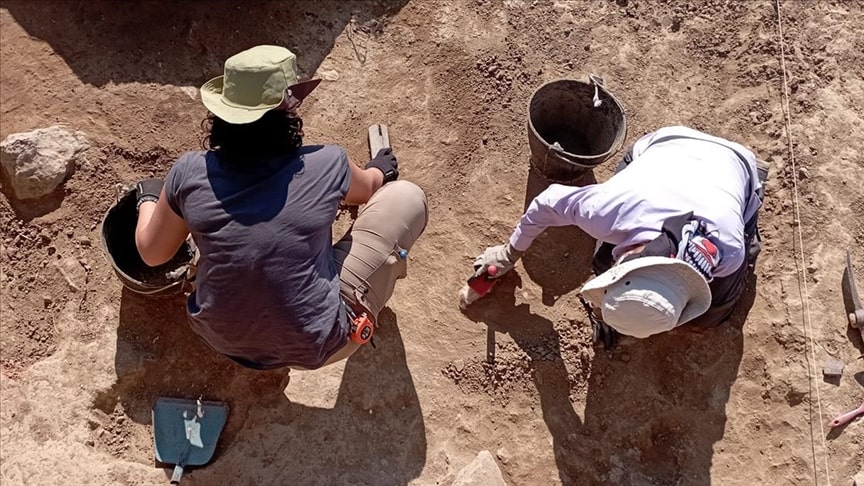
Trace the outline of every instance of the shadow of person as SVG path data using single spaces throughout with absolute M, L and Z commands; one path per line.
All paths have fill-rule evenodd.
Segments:
M 188 326 L 184 298 L 149 299 L 123 288 L 115 358 L 117 381 L 111 388 L 97 394 L 94 406 L 109 415 L 123 414 L 134 423 L 132 460 L 152 464 L 151 408 L 159 396 L 226 401 L 231 409 L 213 460 L 207 467 L 187 472 L 183 483 L 216 484 L 405 484 L 419 475 L 425 465 L 426 449 L 425 428 L 416 391 L 405 360 L 405 354 L 394 313 L 386 308 L 381 314 L 376 340 L 378 349 L 362 349 L 347 362 L 334 409 L 324 409 L 292 403 L 283 394 L 290 370 L 259 371 L 242 367 L 209 348 Z
M 508 334 L 530 359 L 531 375 L 539 396 L 543 418 L 552 436 L 554 453 L 562 483 L 573 484 L 564 468 L 567 455 L 572 454 L 569 443 L 583 428 L 582 421 L 575 411 L 570 399 L 573 377 L 567 368 L 562 352 L 561 338 L 550 320 L 531 312 L 529 304 L 515 305 L 515 289 L 521 286 L 521 279 L 515 271 L 503 276 L 491 293 L 473 304 L 465 312 L 466 316 L 474 322 L 486 324 L 492 336 L 497 332 Z M 487 349 L 487 358 L 495 355 Z M 494 349 L 494 337 L 489 344 Z
M 97 394 L 93 405 L 107 414 L 120 412 L 137 424 L 149 426 L 151 422 L 151 410 L 157 398 L 161 396 L 176 398 L 219 400 L 228 401 L 230 408 L 229 417 L 217 448 L 217 456 L 229 446 L 251 411 L 280 398 L 283 383 L 288 375 L 287 370 L 259 371 L 245 368 L 214 351 L 192 331 L 187 320 L 185 296 L 163 299 L 147 298 L 123 287 L 121 300 L 115 357 L 116 381 L 111 388 Z M 139 444 L 144 451 L 152 455 L 152 447 L 146 444 Z M 143 453 L 137 460 L 148 462 Z
M 285 209 L 292 181 L 305 171 L 305 156 L 322 149 L 321 145 L 306 145 L 297 150 L 295 159 L 293 153 L 290 157 L 269 160 L 249 171 L 244 167 L 224 166 L 215 152 L 210 151 L 205 154 L 207 180 L 220 206 L 230 217 L 232 221 L 247 227 L 269 221 Z M 250 205 L 249 194 L 267 191 L 268 198 L 256 198 L 254 206 Z M 292 161 L 286 166 L 286 160 Z
M 620 484 L 709 484 L 714 443 L 723 437 L 726 417 L 725 406 L 743 354 L 742 326 L 755 298 L 755 276 L 751 275 L 742 299 L 730 320 L 716 327 L 704 329 L 687 326 L 643 340 L 627 339 L 610 352 L 597 351 L 590 365 L 567 367 L 578 360 L 570 354 L 588 347 L 585 332 L 575 334 L 577 343 L 562 338 L 549 320 L 532 313 L 526 304 L 514 306 L 513 291 L 521 282 L 517 275 L 507 274 L 494 291 L 467 310 L 466 315 L 475 322 L 482 322 L 498 332 L 507 332 L 531 358 L 533 378 L 539 394 L 544 419 L 553 438 L 554 454 L 562 485 Z M 571 384 L 587 381 L 584 416 L 581 420 L 571 400 L 574 390 Z M 571 323 L 583 328 L 588 325 L 584 320 Z
M 596 352 L 586 395 L 584 438 L 567 444 L 570 454 L 565 455 L 564 469 L 578 484 L 672 484 L 711 485 L 710 473 L 715 443 L 723 437 L 730 389 L 736 378 L 743 353 L 743 325 L 755 298 L 756 276 L 751 274 L 744 293 L 733 315 L 727 322 L 713 328 L 699 328 L 685 325 L 672 331 L 659 334 L 645 340 L 625 340 L 611 352 Z
M 301 73 L 308 75 L 314 72 L 332 49 L 336 38 L 350 25 L 356 24 L 354 37 L 367 37 L 381 31 L 383 24 L 379 18 L 397 13 L 408 0 L 400 0 L 343 2 L 339 0 L 297 1 L 260 0 L 253 3 L 236 0 L 220 0 L 205 2 L 179 2 L 139 1 L 131 8 L 119 8 L 113 0 L 90 0 L 86 1 L 50 0 L 35 2 L 24 0 L 6 0 L 2 5 L 29 35 L 47 42 L 82 82 L 98 86 L 114 83 L 153 83 L 183 86 L 197 86 L 222 71 L 223 63 L 231 55 L 258 44 L 281 44 L 296 52 Z
M 591 273 L 591 261 L 596 241 L 576 226 L 550 227 L 540 235 L 522 257 L 523 265 L 528 276 L 542 287 L 542 300 L 545 305 L 551 306 L 561 297 L 575 289 L 587 280 Z M 532 167 L 529 172 L 524 205 L 526 211 L 532 200 L 549 186 L 549 182 Z M 596 180 L 592 171 L 588 171 L 583 177 L 572 184 L 580 186 L 594 184 Z
M 363 348 L 347 360 L 334 408 L 313 407 L 283 400 L 251 412 L 242 436 L 238 438 L 237 444 L 217 462 L 195 474 L 193 478 L 204 484 L 302 484 L 306 485 L 361 484 L 404 485 L 421 474 L 426 458 L 426 443 L 424 422 L 415 388 L 405 360 L 405 353 L 395 315 L 386 307 L 379 317 L 379 328 L 376 332 L 376 348 Z

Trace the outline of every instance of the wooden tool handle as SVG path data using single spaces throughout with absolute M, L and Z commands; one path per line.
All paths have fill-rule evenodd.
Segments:
M 368 135 L 370 158 L 374 158 L 382 148 L 387 148 L 391 147 L 390 142 L 388 129 L 386 125 L 382 124 L 374 124 L 369 127 L 368 131 Z

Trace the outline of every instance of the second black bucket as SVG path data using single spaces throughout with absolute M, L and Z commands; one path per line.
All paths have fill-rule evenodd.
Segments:
M 135 236 L 137 221 L 136 199 L 134 189 L 130 189 L 119 195 L 117 202 L 106 213 L 102 221 L 101 236 L 102 247 L 117 276 L 125 287 L 139 294 L 155 297 L 171 297 L 181 293 L 189 272 L 195 258 L 195 248 L 190 239 L 183 243 L 170 261 L 156 267 L 150 267 L 141 258 L 136 247 Z
M 601 79 L 590 75 L 588 83 L 568 79 L 552 81 L 543 85 L 534 92 L 528 104 L 528 134 L 532 165 L 547 179 L 553 182 L 566 183 L 572 182 L 603 162 L 620 149 L 626 136 L 626 118 L 623 108 L 617 99 L 604 87 Z

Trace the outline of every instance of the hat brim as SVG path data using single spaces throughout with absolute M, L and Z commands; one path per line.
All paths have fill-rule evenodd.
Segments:
M 226 104 L 222 96 L 224 76 L 218 76 L 205 83 L 200 89 L 200 93 L 202 102 L 209 111 L 221 119 L 233 124 L 245 124 L 254 122 L 262 117 L 269 111 L 279 106 L 282 102 L 276 104 L 252 108 L 239 107 Z
M 252 108 L 234 106 L 227 104 L 222 96 L 224 76 L 218 76 L 205 83 L 200 89 L 201 101 L 210 112 L 229 123 L 236 124 L 244 124 L 251 123 L 260 119 L 268 112 L 281 106 L 285 101 L 284 97 L 279 103 Z M 320 83 L 321 79 L 312 79 L 291 85 L 287 89 L 291 91 L 291 96 L 302 102 Z
M 603 300 L 604 292 L 607 288 L 636 271 L 646 271 L 650 269 L 673 273 L 681 280 L 683 285 L 690 291 L 689 299 L 681 313 L 677 325 L 683 324 L 705 313 L 711 305 L 712 296 L 708 282 L 693 268 L 683 261 L 667 257 L 647 256 L 623 262 L 587 282 L 582 289 L 582 295 L 594 305 L 599 305 Z
M 310 93 L 316 89 L 321 82 L 321 79 L 313 79 L 305 81 L 296 83 L 292 85 L 287 88 L 291 93 L 292 96 L 300 101 L 306 98 Z

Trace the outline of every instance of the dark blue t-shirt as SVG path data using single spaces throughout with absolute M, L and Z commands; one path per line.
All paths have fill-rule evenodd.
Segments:
M 350 182 L 349 162 L 344 149 L 335 145 L 303 147 L 295 154 L 251 167 L 235 167 L 222 164 L 215 152 L 189 152 L 180 157 L 167 175 L 165 187 L 167 202 L 174 211 L 184 219 L 200 252 L 195 290 L 189 297 L 188 310 L 192 328 L 216 350 L 250 367 L 265 369 L 294 365 L 310 368 L 318 367 L 347 341 L 348 323 L 339 293 L 339 275 L 333 256 L 331 227 Z

